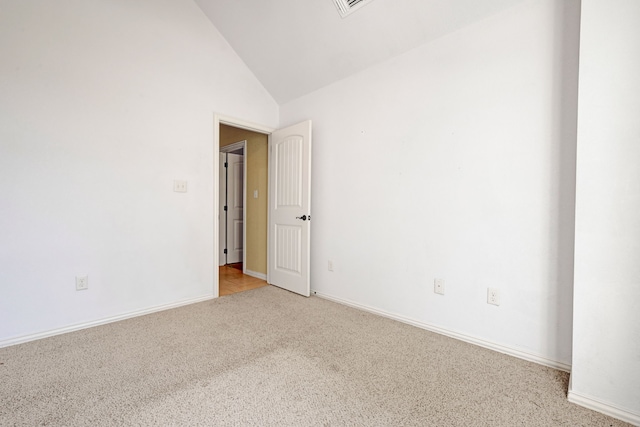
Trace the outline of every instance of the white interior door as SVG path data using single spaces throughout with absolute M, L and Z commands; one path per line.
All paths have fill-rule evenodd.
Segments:
M 219 266 L 222 266 L 226 264 L 226 256 L 225 252 L 226 246 L 226 213 L 224 208 L 226 205 L 226 169 L 224 165 L 226 160 L 226 153 L 219 153 L 219 202 L 218 225 L 219 237 L 218 241 L 219 245 Z
M 311 121 L 306 121 L 296 125 L 272 132 L 269 142 L 269 222 L 268 283 L 305 296 L 310 296 L 310 238 L 311 162 Z
M 244 159 L 242 155 L 227 153 L 227 234 L 227 264 L 242 262 L 243 258 L 243 215 L 244 193 Z

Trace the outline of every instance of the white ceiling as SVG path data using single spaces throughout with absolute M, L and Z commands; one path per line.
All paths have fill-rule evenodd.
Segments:
M 374 0 L 345 18 L 341 18 L 332 0 L 195 0 L 200 7 L 278 103 L 282 104 L 360 71 L 525 0 Z

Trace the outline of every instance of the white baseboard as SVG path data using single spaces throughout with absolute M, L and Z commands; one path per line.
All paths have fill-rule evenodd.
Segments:
M 21 336 L 4 340 L 0 340 L 0 348 L 11 346 L 66 333 L 115 322 L 135 317 L 141 316 L 182 306 L 214 299 L 214 295 L 206 295 L 206 296 L 183 300 L 173 303 L 161 305 L 122 314 L 97 320 L 68 326 L 38 333 Z
M 266 274 L 261 273 L 246 269 L 245 269 L 243 273 L 247 275 L 261 279 L 266 281 L 267 279 L 267 278 Z
M 572 390 L 572 384 L 570 383 L 568 394 L 568 401 L 570 402 L 584 407 L 604 414 L 626 422 L 636 426 L 640 426 L 640 414 L 632 412 L 626 409 L 621 408 L 617 406 L 583 394 L 578 393 Z
M 423 329 L 486 348 L 508 355 L 570 373 L 571 366 L 561 362 L 556 361 L 540 356 L 495 343 L 479 338 L 452 331 L 438 326 L 429 324 L 412 319 L 393 313 L 388 312 L 351 301 L 320 293 L 312 290 L 312 294 L 322 298 L 365 311 L 405 323 Z

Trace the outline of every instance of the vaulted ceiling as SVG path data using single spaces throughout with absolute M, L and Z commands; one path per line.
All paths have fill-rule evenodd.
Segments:
M 496 13 L 524 0 L 374 0 L 345 18 L 340 16 L 333 0 L 194 0 L 278 103 L 282 104 L 353 74 L 483 18 Z

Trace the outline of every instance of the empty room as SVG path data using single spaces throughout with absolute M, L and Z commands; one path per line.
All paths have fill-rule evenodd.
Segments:
M 0 425 L 373 425 L 459 426 L 640 425 L 640 34 L 640 2 L 633 0 L 0 0 Z

